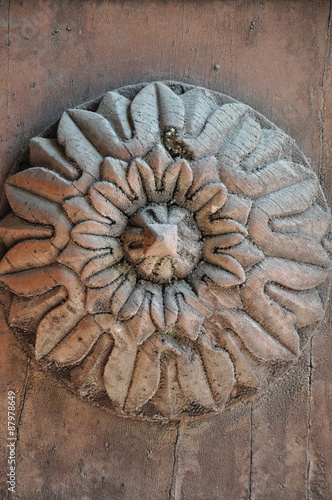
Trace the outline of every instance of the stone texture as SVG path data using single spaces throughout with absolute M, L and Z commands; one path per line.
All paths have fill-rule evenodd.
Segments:
M 251 108 L 217 92 L 173 82 L 157 82 L 108 92 L 98 101 L 64 112 L 56 129 L 31 140 L 28 164 L 17 161 L 18 171 L 5 182 L 5 196 L 11 210 L 0 223 L 0 233 L 6 252 L 0 262 L 0 283 L 12 296 L 7 321 L 38 361 L 81 395 L 125 416 L 165 420 L 202 417 L 229 409 L 261 392 L 294 362 L 323 314 L 330 274 L 330 257 L 327 251 L 330 214 L 316 175 L 292 140 Z M 227 303 L 227 296 L 232 295 L 238 306 Z M 41 229 L 47 234 L 51 225 L 53 232 L 47 239 Z M 30 325 L 26 309 L 32 312 Z
M 38 370 L 32 369 L 29 380 L 17 451 L 17 483 L 24 483 L 25 487 L 19 494 L 21 499 L 70 498 L 163 498 L 167 498 L 173 463 L 173 450 L 176 434 L 174 426 L 161 426 L 145 422 L 139 422 L 135 426 L 131 421 L 120 418 L 113 418 L 110 425 L 109 415 L 97 408 L 90 407 L 87 413 L 84 408 L 86 405 L 53 383 L 49 376 L 42 375 Z M 56 404 L 51 406 L 51 400 Z
M 317 2 L 284 0 L 280 1 L 200 2 L 53 2 L 26 2 L 10 0 L 1 2 L 1 55 L 1 109 L 7 110 L 1 121 L 1 176 L 5 178 L 19 150 L 26 147 L 30 138 L 61 116 L 64 110 L 117 87 L 131 83 L 173 78 L 221 91 L 255 108 L 294 138 L 318 172 L 327 198 L 331 200 L 331 175 L 328 146 L 331 139 L 330 2 L 325 0 Z M 303 467 L 301 446 L 290 445 L 288 439 L 278 440 L 275 413 L 269 410 L 271 398 L 261 398 L 254 429 L 259 429 L 263 414 L 268 441 L 252 440 L 251 462 L 255 464 L 255 454 L 260 452 L 255 473 L 250 475 L 248 452 L 250 441 L 250 412 L 237 414 L 236 426 L 245 430 L 235 434 L 240 446 L 234 448 L 234 435 L 227 414 L 217 418 L 225 425 L 221 437 L 230 430 L 229 436 L 216 450 L 228 458 L 220 463 L 210 459 L 214 443 L 214 425 L 201 424 L 200 447 L 193 441 L 184 451 L 178 474 L 187 469 L 193 453 L 200 452 L 202 474 L 192 473 L 182 490 L 182 498 L 206 498 L 205 492 L 212 491 L 210 498 L 248 498 L 248 488 L 236 490 L 238 470 L 243 467 L 243 485 L 246 477 L 251 488 L 251 499 L 260 494 L 259 484 L 273 492 L 273 498 L 292 498 L 292 477 L 296 485 L 295 492 L 300 499 L 307 488 L 307 498 L 318 499 L 331 497 L 331 467 L 328 419 L 331 397 L 329 389 L 331 357 L 330 312 L 325 326 L 314 338 L 310 357 L 303 358 L 311 374 L 307 389 L 303 382 L 303 370 L 293 369 L 291 383 L 302 388 L 307 404 L 299 407 L 309 419 L 311 401 L 311 428 L 298 414 L 295 436 L 306 434 L 311 451 Z M 36 498 L 35 481 L 42 483 L 50 498 L 75 498 L 75 490 L 87 498 L 94 498 L 91 467 L 86 476 L 78 470 L 72 490 L 60 491 L 61 478 L 60 465 L 50 471 L 42 456 L 36 454 L 37 469 L 31 469 L 31 447 L 19 442 L 20 467 L 27 472 L 20 477 L 18 497 Z M 23 390 L 26 371 L 25 356 L 16 348 L 16 359 L 12 359 L 14 340 L 2 327 L 2 345 L 6 363 L 1 364 L 1 384 L 6 385 L 1 393 L 6 393 L 7 383 L 18 392 Z M 42 405 L 39 415 L 23 433 L 27 442 L 50 443 L 48 428 L 54 426 L 52 415 L 50 425 L 36 426 L 44 415 Z M 110 459 L 107 487 L 98 497 L 108 499 L 111 490 L 114 498 L 132 498 L 132 492 L 115 491 L 119 484 Z M 70 426 L 79 410 L 94 422 L 91 407 L 72 398 L 64 422 Z M 143 498 L 155 498 L 156 484 L 154 477 L 141 476 L 135 487 L 141 488 L 136 496 Z M 287 381 L 283 395 L 283 407 L 291 416 L 297 416 L 296 403 Z M 158 485 L 162 484 L 160 498 L 168 498 L 171 474 L 170 466 Z M 57 452 L 64 458 L 68 455 L 68 435 L 56 439 Z M 116 418 L 108 415 L 107 434 L 117 435 Z M 72 443 L 79 443 L 83 435 L 80 428 L 71 426 Z M 38 402 L 38 393 L 27 392 L 23 409 L 31 396 L 31 407 Z M 95 449 L 103 449 L 104 437 L 95 434 Z M 64 393 L 52 379 L 47 380 L 52 392 Z M 161 446 L 155 451 L 158 457 L 173 453 Z M 287 477 L 286 488 L 280 489 L 275 479 Z M 130 442 L 122 448 L 123 457 L 130 456 Z M 233 457 L 234 470 L 225 469 L 229 457 Z M 225 489 L 218 493 L 212 486 L 220 481 Z M 144 450 L 145 436 L 137 440 L 139 450 Z M 271 461 L 279 466 L 277 477 L 274 467 L 263 466 Z M 52 478 L 52 489 L 47 489 L 46 473 Z M 278 445 L 278 454 L 274 453 L 269 441 Z M 126 421 L 127 426 L 137 426 L 137 422 Z M 310 464 L 309 483 L 306 475 Z M 6 337 L 12 346 L 7 348 Z M 3 486 L 2 497 L 7 496 Z

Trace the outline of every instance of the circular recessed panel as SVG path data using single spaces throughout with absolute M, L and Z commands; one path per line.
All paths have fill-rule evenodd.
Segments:
M 201 417 L 226 410 L 261 393 L 296 361 L 303 346 L 323 316 L 329 280 L 330 259 L 325 246 L 331 217 L 316 175 L 292 140 L 253 109 L 224 95 L 201 88 L 166 82 L 129 87 L 109 92 L 99 100 L 63 114 L 57 126 L 31 141 L 28 163 L 6 181 L 5 192 L 11 209 L 0 225 L 0 234 L 5 250 L 0 265 L 0 280 L 8 295 L 8 322 L 26 350 L 77 394 L 125 416 L 163 420 Z

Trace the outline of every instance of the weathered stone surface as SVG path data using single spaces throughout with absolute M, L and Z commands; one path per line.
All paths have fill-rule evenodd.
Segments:
M 192 423 L 183 422 L 179 424 L 175 450 L 175 459 L 172 477 L 170 498 L 179 499 L 243 499 L 250 498 L 251 441 L 250 436 L 251 431 L 250 404 L 245 407 L 238 408 L 233 411 L 209 420 Z
M 278 384 L 274 385 L 258 402 L 253 403 L 251 419 L 251 448 L 252 452 L 251 469 L 251 497 L 260 500 L 267 498 L 287 498 L 295 500 L 307 497 L 308 429 L 308 412 L 309 408 L 307 396 L 308 392 L 310 372 L 310 346 L 307 344 L 297 366 L 291 368 Z
M 176 429 L 174 425 L 162 426 L 156 423 L 146 422 L 134 422 L 113 416 L 112 421 L 112 428 L 110 433 L 110 415 L 79 400 L 56 385 L 50 377 L 32 367 L 30 374 L 28 388 L 28 398 L 24 408 L 17 447 L 17 483 L 26 485 L 19 495 L 21 499 L 72 498 L 128 498 L 168 498 L 169 480 L 172 473 L 173 461 L 173 449 L 176 437 Z M 77 428 L 80 430 L 80 439 L 76 439 Z M 84 406 L 88 406 L 87 413 Z
M 162 420 L 194 418 L 229 409 L 261 392 L 297 359 L 316 322 L 323 318 L 331 260 L 325 249 L 331 216 L 316 176 L 303 155 L 288 136 L 250 108 L 222 94 L 182 84 L 158 82 L 109 92 L 98 101 L 63 113 L 55 132 L 32 140 L 28 165 L 7 180 L 4 188 L 11 211 L 0 224 L 0 233 L 7 251 L 0 263 L 0 283 L 15 296 L 8 315 L 9 325 L 19 331 L 23 345 L 31 347 L 36 359 L 81 395 L 123 415 Z M 230 291 L 237 299 L 237 308 L 225 303 L 224 294 Z M 35 227 L 54 228 L 48 238 Z M 33 312 L 33 326 L 26 315 L 26 301 Z
M 59 117 L 65 109 L 129 83 L 173 78 L 221 91 L 257 109 L 294 138 L 320 175 L 326 197 L 331 200 L 330 140 L 331 136 L 331 37 L 328 0 L 318 2 L 283 0 L 184 2 L 158 2 L 142 1 L 108 2 L 52 0 L 37 2 L 5 0 L 1 3 L 1 47 L 0 98 L 2 113 L 0 120 L 1 179 L 5 178 L 19 151 L 27 146 L 30 139 Z M 267 429 L 267 440 L 253 439 L 252 458 L 259 452 L 254 475 L 249 474 L 249 458 L 247 452 L 250 438 L 249 427 L 243 424 L 243 433 L 234 432 L 229 423 L 230 412 L 204 422 L 204 441 L 199 441 L 202 473 L 189 474 L 183 489 L 183 498 L 207 498 L 206 491 L 213 491 L 209 498 L 230 499 L 247 498 L 247 490 L 243 490 L 243 498 L 236 487 L 239 467 L 252 485 L 252 499 L 266 484 L 277 499 L 293 498 L 292 479 L 304 482 L 301 492 L 306 490 L 308 465 L 310 461 L 310 479 L 307 497 L 313 499 L 330 498 L 332 490 L 331 450 L 329 417 L 331 413 L 330 370 L 332 359 L 329 311 L 326 326 L 315 335 L 312 345 L 311 379 L 315 381 L 304 395 L 308 405 L 299 404 L 291 387 L 302 383 L 302 369 L 293 371 L 279 397 L 264 397 L 259 400 L 261 411 L 256 414 L 255 429 Z M 55 420 L 51 414 L 49 425 L 38 425 L 53 404 L 51 399 L 57 391 L 60 402 L 65 393 L 40 374 L 47 395 L 37 417 L 23 431 L 18 466 L 25 469 L 17 485 L 17 497 L 36 498 L 36 482 L 52 481 L 52 490 L 47 491 L 49 498 L 75 498 L 75 490 L 85 499 L 95 498 L 91 491 L 96 453 L 86 456 L 85 466 L 71 476 L 72 489 L 61 493 L 62 471 L 60 464 L 51 471 L 42 454 L 35 453 L 36 468 L 31 468 L 31 450 L 47 439 L 49 428 L 53 429 Z M 4 395 L 8 388 L 21 392 L 26 371 L 25 355 L 19 353 L 12 358 L 14 338 L 2 328 L 2 354 L 7 363 L 1 363 L 1 380 Z M 307 433 L 311 449 L 307 464 L 303 465 L 299 446 L 289 444 L 288 439 L 277 439 L 281 427 L 277 425 L 278 403 L 282 400 L 284 409 L 296 423 L 296 437 Z M 117 490 L 120 469 L 112 469 L 115 463 L 122 463 L 111 451 L 104 469 L 110 472 L 99 498 L 108 498 L 131 499 L 136 490 Z M 104 442 L 90 406 L 71 397 L 63 429 L 76 419 L 77 413 L 84 415 L 95 431 L 95 449 L 102 450 Z M 57 433 L 55 440 L 60 463 L 69 455 L 71 446 L 82 441 L 87 427 L 71 426 L 71 435 Z M 136 476 L 137 497 L 155 499 L 156 474 L 146 475 L 141 463 L 141 474 Z M 216 446 L 214 424 L 218 419 L 231 432 L 226 440 L 222 432 L 216 449 L 227 456 L 227 461 L 212 460 L 210 450 Z M 188 469 L 196 441 L 188 436 L 188 448 L 183 451 L 181 464 Z M 158 477 L 158 486 L 164 484 L 160 498 L 169 498 L 170 468 L 166 467 L 166 475 Z M 117 416 L 107 415 L 107 435 L 118 436 Z M 40 390 L 27 392 L 25 400 L 32 408 L 40 399 Z M 158 457 L 173 456 L 173 450 L 161 446 L 154 451 Z M 121 441 L 123 458 L 131 453 L 130 439 Z M 137 451 L 145 449 L 145 433 L 137 437 Z M 287 478 L 284 489 L 278 489 L 277 477 Z M 308 425 L 309 401 L 313 402 L 310 429 Z M 236 429 L 240 428 L 243 417 L 236 412 Z M 232 459 L 235 467 L 225 469 L 224 463 Z M 264 482 L 256 476 L 263 464 Z M 225 488 L 216 492 L 212 486 L 218 482 Z M 1 484 L 1 496 L 6 498 L 6 484 Z M 6 471 L 5 449 L 1 470 Z M 232 296 L 225 293 L 225 301 L 231 302 Z M 304 413 L 302 418 L 298 417 L 297 408 Z M 234 449 L 234 437 L 240 444 Z M 8 348 L 5 335 L 11 340 Z M 277 446 L 276 454 L 270 442 Z M 127 420 L 126 425 L 138 423 Z

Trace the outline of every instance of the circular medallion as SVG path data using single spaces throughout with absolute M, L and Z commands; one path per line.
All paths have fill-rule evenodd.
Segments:
M 287 135 L 251 108 L 220 93 L 179 83 L 167 82 L 137 85 L 109 92 L 100 99 L 64 113 L 58 123 L 30 142 L 29 154 L 18 162 L 16 172 L 6 182 L 5 193 L 10 209 L 0 224 L 0 235 L 4 249 L 0 267 L 0 279 L 8 323 L 27 352 L 79 396 L 124 416 L 161 420 L 199 418 L 230 409 L 262 392 L 294 363 L 324 313 L 330 275 L 330 257 L 327 250 L 330 214 L 317 177 L 300 150 Z

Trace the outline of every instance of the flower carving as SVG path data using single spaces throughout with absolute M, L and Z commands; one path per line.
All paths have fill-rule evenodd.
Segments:
M 330 258 L 324 246 L 330 223 L 330 215 L 315 174 L 286 135 L 248 107 L 214 92 L 172 84 L 157 83 L 106 94 L 94 109 L 87 107 L 64 112 L 57 128 L 57 137 L 36 137 L 30 143 L 30 166 L 7 179 L 5 190 L 11 211 L 0 223 L 0 235 L 6 250 L 0 265 L 0 281 L 9 293 L 8 322 L 25 342 L 31 342 L 37 361 L 55 371 L 67 370 L 66 382 L 81 395 L 98 400 L 102 406 L 130 416 L 158 419 L 175 419 L 199 417 L 226 409 L 265 388 L 278 372 L 282 373 L 298 356 L 310 329 L 323 315 L 323 293 L 329 277 Z

